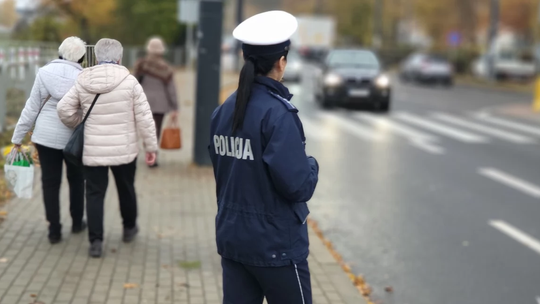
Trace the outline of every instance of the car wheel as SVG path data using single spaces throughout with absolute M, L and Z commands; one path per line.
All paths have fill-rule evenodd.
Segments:
M 375 111 L 378 112 L 382 113 L 386 113 L 390 111 L 391 103 L 389 99 L 386 99 L 386 100 L 374 104 Z
M 331 109 L 335 107 L 334 103 L 323 97 L 321 97 L 321 105 L 323 109 Z
M 453 79 L 451 78 L 449 78 L 444 81 L 444 86 L 449 88 L 453 87 Z

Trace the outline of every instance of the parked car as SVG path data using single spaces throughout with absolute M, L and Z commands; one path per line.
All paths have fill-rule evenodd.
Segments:
M 303 63 L 301 58 L 298 53 L 294 51 L 290 51 L 288 54 L 287 59 L 287 64 L 284 76 L 284 81 L 287 81 L 300 82 L 302 77 L 302 73 Z
M 328 53 L 328 49 L 325 47 L 302 47 L 298 50 L 302 58 L 307 61 L 315 63 L 320 63 L 325 58 Z
M 522 60 L 514 54 L 510 52 L 503 52 L 505 53 L 500 53 L 494 56 L 494 70 L 496 79 L 502 80 L 510 78 L 527 80 L 535 77 L 536 73 L 536 68 L 534 60 L 528 61 Z M 488 55 L 483 55 L 472 63 L 472 71 L 475 76 L 481 78 L 489 78 L 488 63 Z
M 382 65 L 374 52 L 364 49 L 333 49 L 327 56 L 322 66 L 322 73 L 317 77 L 318 85 L 317 84 L 316 98 L 323 108 L 329 108 L 340 105 L 367 104 L 375 107 L 378 111 L 385 112 L 389 111 L 391 103 L 391 89 L 389 77 L 383 73 Z
M 453 68 L 450 62 L 444 58 L 436 55 L 421 53 L 415 53 L 407 58 L 402 64 L 399 73 L 401 80 L 405 82 L 434 83 L 441 83 L 447 86 L 452 86 L 454 77 L 453 72 Z

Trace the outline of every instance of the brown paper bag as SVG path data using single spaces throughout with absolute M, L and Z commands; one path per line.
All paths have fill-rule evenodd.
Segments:
M 163 131 L 161 139 L 160 147 L 161 149 L 170 150 L 181 149 L 181 131 L 178 125 L 177 119 L 170 119 L 167 127 Z

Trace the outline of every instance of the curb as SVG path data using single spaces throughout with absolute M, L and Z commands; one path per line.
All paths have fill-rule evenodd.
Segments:
M 498 86 L 487 83 L 477 83 L 462 79 L 456 78 L 455 84 L 459 85 L 459 86 L 478 89 L 489 89 L 498 91 L 503 92 L 511 93 L 526 94 L 532 94 L 533 90 L 525 87 L 521 88 L 515 88 L 502 86 Z
M 333 247 L 331 241 L 325 238 L 321 230 L 319 229 L 318 224 L 315 220 L 309 218 L 307 221 L 310 227 L 323 243 L 333 257 L 348 277 L 352 283 L 357 289 L 366 302 L 368 304 L 375 304 L 369 297 L 372 291 L 371 287 L 369 286 L 361 275 L 356 275 L 352 273 L 351 267 L 344 262 L 341 256 Z

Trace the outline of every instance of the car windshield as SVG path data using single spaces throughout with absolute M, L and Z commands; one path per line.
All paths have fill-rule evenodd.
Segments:
M 299 61 L 299 57 L 297 53 L 295 52 L 289 52 L 287 55 L 287 60 L 290 61 Z
M 371 68 L 375 69 L 379 68 L 379 63 L 376 57 L 372 52 L 366 51 L 335 51 L 330 53 L 327 61 L 328 65 L 332 67 L 341 66 L 355 66 Z

